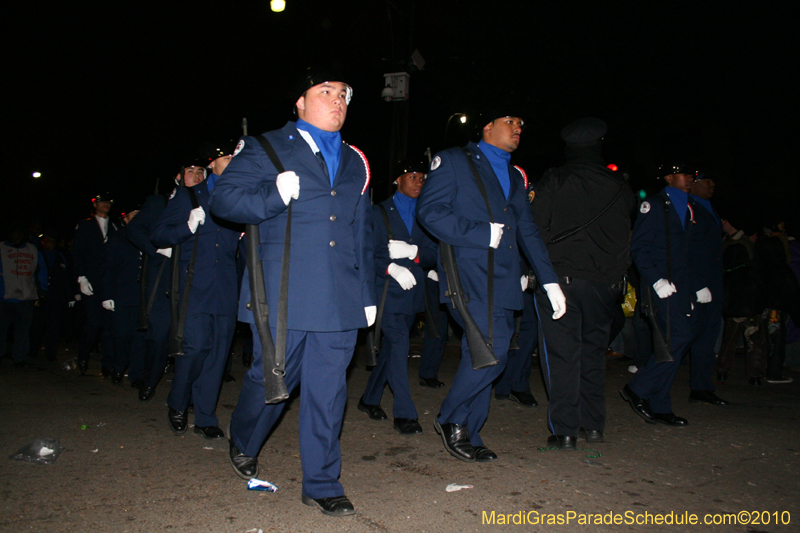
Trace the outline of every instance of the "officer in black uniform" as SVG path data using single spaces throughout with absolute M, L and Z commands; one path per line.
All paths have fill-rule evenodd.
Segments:
M 81 339 L 77 365 L 82 375 L 87 371 L 90 354 L 102 331 L 102 350 L 101 368 L 104 376 L 111 375 L 114 357 L 113 350 L 112 313 L 102 307 L 102 301 L 106 299 L 103 293 L 103 268 L 105 245 L 109 237 L 118 231 L 118 225 L 108 217 L 113 203 L 112 195 L 107 192 L 96 196 L 92 200 L 92 216 L 78 223 L 75 230 L 73 250 L 75 275 L 80 286 L 86 313 L 86 320 Z
M 623 277 L 630 264 L 629 242 L 631 214 L 636 205 L 633 194 L 624 178 L 607 168 L 601 154 L 601 143 L 607 129 L 606 124 L 598 118 L 584 118 L 567 125 L 562 131 L 567 162 L 564 166 L 547 170 L 536 187 L 532 205 L 534 218 L 548 247 L 548 252 L 567 300 L 567 314 L 558 322 L 549 318 L 553 311 L 547 298 L 537 297 L 543 337 L 540 341 L 541 364 L 549 397 L 548 424 L 552 434 L 547 443 L 560 449 L 574 449 L 578 435 L 590 442 L 602 442 L 605 423 L 605 356 L 613 313 L 623 286 Z
M 106 248 L 103 269 L 105 293 L 103 307 L 113 313 L 113 332 L 115 345 L 113 367 L 111 378 L 113 384 L 118 385 L 123 381 L 125 370 L 129 368 L 128 378 L 135 389 L 142 386 L 145 332 L 137 330 L 137 316 L 140 302 L 139 279 L 141 272 L 141 253 L 126 237 L 128 223 L 139 213 L 136 209 L 123 214 L 120 224 L 120 230 L 109 238 Z

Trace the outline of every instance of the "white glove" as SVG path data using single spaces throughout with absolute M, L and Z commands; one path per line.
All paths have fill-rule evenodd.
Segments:
M 558 283 L 550 283 L 543 285 L 543 287 L 547 294 L 554 312 L 552 316 L 553 320 L 556 320 L 562 317 L 566 311 L 566 299 Z
M 368 327 L 373 325 L 375 323 L 377 312 L 377 306 L 369 306 L 364 308 L 368 324 Z
M 428 270 L 427 278 L 428 278 L 436 282 L 440 281 L 439 280 L 438 273 L 436 270 L 430 270 L 429 272 Z
M 158 248 L 157 253 L 162 255 L 168 258 L 171 258 L 172 249 L 171 247 L 168 247 L 164 248 Z
M 110 311 L 114 311 L 115 307 L 114 300 L 106 300 L 102 302 L 102 304 L 103 308 Z
M 80 286 L 80 290 L 83 295 L 89 296 L 93 295 L 93 287 L 85 276 L 81 276 L 77 279 Z
M 391 259 L 406 258 L 412 260 L 418 255 L 418 249 L 417 245 L 412 245 L 403 241 L 395 240 L 390 240 L 388 245 L 389 249 L 389 254 Z
M 69 302 L 68 303 L 68 307 L 70 308 L 74 308 L 76 302 L 74 300 Z
M 299 182 L 299 177 L 294 171 L 286 171 L 277 175 L 276 184 L 279 194 L 286 205 L 288 205 L 291 198 L 297 200 L 299 196 L 300 185 Z
M 712 300 L 712 295 L 710 291 L 706 286 L 704 288 L 696 292 L 697 299 L 698 303 L 710 303 Z
M 668 297 L 672 294 L 678 292 L 674 284 L 663 278 L 660 278 L 657 282 L 653 284 L 653 288 L 654 288 L 659 298 L 663 299 Z
M 199 225 L 203 225 L 206 217 L 205 213 L 202 207 L 198 207 L 191 210 L 188 221 L 188 226 L 191 232 L 191 233 L 195 233 Z
M 81 301 L 82 297 L 83 296 L 79 293 L 74 296 L 74 300 L 77 301 Z
M 524 292 L 528 287 L 528 283 L 529 279 L 527 275 L 523 275 L 520 279 L 522 291 Z
M 491 235 L 489 247 L 497 249 L 503 234 L 503 224 L 497 223 L 491 223 Z
M 400 285 L 405 290 L 409 290 L 416 285 L 416 279 L 409 269 L 398 265 L 392 262 L 388 267 L 387 271 Z

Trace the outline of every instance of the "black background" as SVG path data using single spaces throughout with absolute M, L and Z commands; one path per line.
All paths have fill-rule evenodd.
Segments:
M 726 218 L 767 212 L 795 216 L 798 155 L 797 112 L 798 39 L 793 2 L 515 2 L 354 0 L 347 2 L 288 0 L 285 13 L 271 13 L 268 1 L 225 1 L 106 3 L 21 2 L 5 7 L 4 84 L 12 87 L 5 100 L 6 135 L 2 222 L 37 217 L 50 226 L 67 229 L 89 214 L 91 196 L 107 190 L 114 193 L 116 212 L 132 208 L 154 189 L 156 179 L 167 184 L 204 141 L 239 137 L 242 117 L 248 117 L 250 135 L 281 127 L 292 115 L 297 74 L 305 65 L 326 64 L 342 69 L 355 92 L 342 137 L 365 152 L 372 166 L 374 199 L 379 202 L 391 191 L 393 130 L 408 113 L 407 155 L 422 159 L 427 146 L 435 151 L 468 141 L 470 128 L 453 121 L 445 133 L 448 116 L 459 111 L 469 115 L 496 102 L 519 109 L 528 126 L 514 159 L 534 181 L 546 168 L 563 163 L 560 128 L 577 117 L 598 116 L 610 125 L 605 145 L 606 159 L 630 171 L 634 189 L 659 190 L 655 169 L 661 162 L 678 158 L 710 174 L 718 183 L 714 203 Z M 410 99 L 404 103 L 382 101 L 383 73 L 410 72 Z M 409 57 L 416 48 L 426 61 L 423 71 L 411 68 Z

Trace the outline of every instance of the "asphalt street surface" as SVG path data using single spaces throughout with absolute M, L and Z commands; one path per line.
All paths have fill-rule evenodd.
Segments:
M 39 361 L 34 368 L 16 369 L 7 358 L 0 363 L 0 411 L 3 423 L 0 438 L 0 532 L 246 532 L 571 531 L 694 531 L 757 532 L 800 531 L 800 426 L 798 422 L 800 379 L 789 385 L 750 386 L 745 378 L 743 361 L 738 359 L 729 383 L 717 387 L 717 393 L 732 403 L 724 407 L 688 402 L 688 367 L 681 368 L 673 390 L 674 413 L 690 420 L 686 429 L 646 424 L 619 397 L 618 390 L 628 381 L 628 361 L 608 358 L 607 385 L 608 417 L 605 442 L 589 446 L 581 440 L 577 452 L 547 449 L 546 398 L 536 359 L 531 382 L 538 409 L 493 399 L 489 419 L 481 433 L 486 444 L 499 455 L 499 461 L 488 464 L 463 463 L 446 453 L 432 424 L 447 390 L 423 388 L 415 380 L 419 359 L 410 358 L 412 391 L 425 433 L 411 437 L 400 437 L 391 427 L 391 393 L 387 387 L 382 403 L 390 419 L 376 423 L 355 408 L 368 378 L 360 352 L 349 370 L 347 408 L 341 439 L 343 459 L 342 482 L 358 513 L 353 517 L 331 518 L 301 503 L 301 471 L 298 440 L 298 399 L 291 400 L 282 420 L 259 456 L 262 478 L 278 486 L 276 493 L 250 491 L 228 463 L 227 440 L 207 441 L 191 433 L 176 437 L 168 428 L 166 399 L 171 375 L 166 375 L 151 402 L 141 403 L 127 381 L 121 387 L 102 377 L 96 355 L 85 377 L 60 365 L 75 352 L 60 352 L 58 364 Z M 56 438 L 65 449 L 52 465 L 40 465 L 8 458 L 39 437 Z M 239 358 L 232 364 L 236 381 L 223 385 L 218 407 L 221 428 L 226 430 L 245 371 Z M 439 378 L 451 384 L 459 353 L 457 343 L 449 345 Z M 471 486 L 451 493 L 445 489 L 451 484 Z M 694 516 L 699 525 L 680 524 Z M 659 518 L 669 523 L 652 525 Z

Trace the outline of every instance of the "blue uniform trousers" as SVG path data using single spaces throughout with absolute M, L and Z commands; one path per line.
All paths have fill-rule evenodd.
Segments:
M 96 294 L 91 296 L 82 295 L 86 317 L 77 358 L 81 361 L 87 361 L 99 337 L 102 341 L 101 367 L 104 369 L 113 367 L 114 357 L 113 332 L 113 321 L 112 312 L 102 308 L 102 298 Z
M 191 400 L 194 405 L 196 427 L 219 426 L 215 412 L 227 356 L 236 321 L 234 315 L 216 315 L 204 313 L 189 314 L 186 321 L 183 345 L 184 354 L 176 357 L 174 377 L 168 399 L 168 406 L 179 411 L 186 411 Z
M 301 382 L 299 418 L 300 449 L 303 473 L 302 492 L 315 499 L 344 495 L 344 489 L 338 480 L 341 472 L 341 456 L 339 439 L 347 397 L 346 384 L 346 370 L 353 356 L 358 330 L 339 332 L 310 332 L 288 329 L 285 383 L 290 392 Z M 262 346 L 257 330 L 252 326 L 254 359 L 250 370 L 246 373 L 239 400 L 231 418 L 230 437 L 238 449 L 248 456 L 257 457 L 267 437 L 286 406 L 286 402 L 266 405 L 263 381 Z M 276 338 L 276 330 L 272 327 L 272 336 Z
M 522 311 L 518 341 L 520 348 L 516 350 L 509 350 L 506 368 L 495 384 L 495 396 L 508 396 L 512 390 L 516 392 L 532 392 L 529 381 L 532 368 L 532 353 L 538 342 L 538 321 L 534 303 L 534 298 L 531 292 L 526 291 L 523 295 L 523 301 L 524 307 Z
M 699 315 L 697 318 L 699 322 L 704 324 L 691 348 L 690 375 L 690 386 L 692 391 L 716 391 L 712 379 L 716 358 L 716 346 L 721 330 L 721 306 L 715 302 L 707 304 L 701 304 L 695 303 L 695 313 Z
M 156 299 L 152 308 L 148 323 L 148 329 L 145 335 L 145 348 L 143 370 L 145 385 L 152 388 L 157 386 L 164 372 L 168 358 L 169 342 L 169 334 L 171 322 L 171 313 L 168 299 L 164 297 Z
M 370 405 L 376 405 L 380 403 L 384 387 L 388 383 L 394 395 L 393 414 L 395 418 L 417 419 L 418 415 L 411 397 L 408 375 L 409 331 L 414 322 L 415 315 L 389 313 L 382 316 L 381 329 L 383 333 L 382 347 L 377 359 L 377 364 L 372 371 L 363 395 L 363 402 Z
M 514 331 L 514 319 L 512 310 L 494 307 L 493 313 L 494 327 L 493 352 L 499 360 L 498 364 L 478 370 L 473 370 L 470 352 L 465 335 L 462 339 L 462 357 L 451 387 L 440 409 L 438 420 L 440 424 L 451 423 L 468 426 L 470 441 L 473 446 L 484 446 L 479 432 L 488 417 L 492 384 L 505 368 L 509 343 Z M 487 303 L 473 300 L 466 305 L 479 329 L 488 340 L 488 324 Z M 454 319 L 463 329 L 463 322 L 457 311 L 448 307 Z
M 117 372 L 123 372 L 129 368 L 128 377 L 132 383 L 139 379 L 143 379 L 144 365 L 145 332 L 137 331 L 136 327 L 138 314 L 138 305 L 136 306 L 116 306 L 113 312 L 114 352 L 114 358 L 113 369 Z
M 698 329 L 702 329 L 706 323 L 698 323 L 696 316 L 690 316 L 684 323 L 689 327 L 673 327 L 670 342 L 671 352 L 674 360 L 672 362 L 656 363 L 652 354 L 644 368 L 640 368 L 629 382 L 629 386 L 633 392 L 643 399 L 648 400 L 652 411 L 656 413 L 672 413 L 670 391 L 683 357 L 691 348 L 699 333 Z M 661 316 L 656 316 L 662 332 L 666 332 L 666 325 Z
M 557 320 L 552 319 L 553 309 L 547 296 L 540 290 L 536 298 L 542 331 L 540 346 L 541 362 L 545 384 L 548 394 L 548 426 L 553 434 L 577 437 L 579 428 L 603 431 L 606 417 L 605 398 L 605 353 L 608 345 L 610 328 L 620 288 L 618 284 L 607 283 L 573 278 L 570 284 L 561 284 L 567 303 L 567 310 L 563 317 Z
M 425 283 L 426 289 L 426 297 L 431 306 L 430 312 L 433 314 L 439 336 L 439 338 L 435 338 L 430 336 L 429 332 L 433 332 L 428 323 L 426 326 L 418 374 L 420 378 L 431 379 L 437 379 L 443 353 L 446 345 L 448 333 L 448 316 L 445 310 L 444 304 L 439 304 L 439 284 L 426 277 Z

